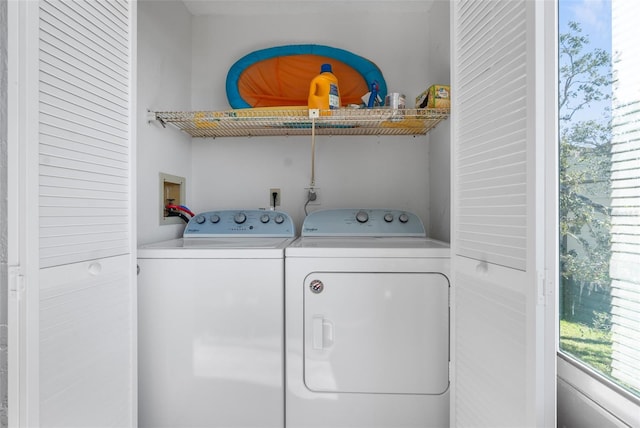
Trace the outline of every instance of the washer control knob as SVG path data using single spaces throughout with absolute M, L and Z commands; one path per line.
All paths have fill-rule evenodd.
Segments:
M 206 220 L 204 216 L 203 215 L 199 215 L 195 217 L 195 221 L 197 224 L 201 224 L 205 223 Z
M 369 220 L 369 216 L 368 215 L 365 211 L 359 211 L 356 215 L 356 220 L 360 223 L 365 223 Z
M 210 216 L 210 219 L 209 219 L 211 223 L 215 224 L 219 223 L 220 219 L 220 216 L 216 214 L 214 214 Z
M 245 213 L 241 212 L 234 214 L 234 222 L 237 224 L 241 224 L 245 222 L 247 218 Z
M 407 223 L 409 220 L 409 216 L 405 213 L 401 213 L 399 217 L 399 221 L 402 223 Z
M 392 222 L 394 219 L 394 218 L 393 214 L 390 213 L 386 213 L 384 216 L 384 221 L 388 223 Z
M 283 215 L 279 214 L 275 216 L 274 220 L 276 224 L 281 224 L 283 223 L 285 219 Z
M 270 219 L 268 214 L 263 214 L 262 216 L 261 214 L 260 221 L 263 223 L 268 223 Z

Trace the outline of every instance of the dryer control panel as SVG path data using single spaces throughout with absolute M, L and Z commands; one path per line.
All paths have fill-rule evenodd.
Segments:
M 293 221 L 287 213 L 279 211 L 253 210 L 220 210 L 200 213 L 190 219 L 183 233 L 183 237 L 187 238 L 210 237 L 278 237 L 293 238 L 295 233 Z
M 376 237 L 426 237 L 426 232 L 422 222 L 418 216 L 408 211 L 381 209 L 337 209 L 333 210 L 321 210 L 309 214 L 304 221 L 302 229 L 302 236 L 350 236 L 355 237 L 359 236 Z

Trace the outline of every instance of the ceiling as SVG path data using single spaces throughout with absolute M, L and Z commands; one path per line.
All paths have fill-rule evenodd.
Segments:
M 367 10 L 374 10 L 375 8 L 392 9 L 396 12 L 427 12 L 434 1 L 448 1 L 446 0 L 344 0 L 340 1 L 330 0 L 209 0 L 182 0 L 192 15 L 272 15 L 322 13 L 333 8 L 343 13 L 353 13 L 355 18 L 357 14 Z

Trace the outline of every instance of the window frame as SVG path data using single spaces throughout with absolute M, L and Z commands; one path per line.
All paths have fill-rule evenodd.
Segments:
M 560 348 L 560 339 L 559 335 L 560 323 L 560 308 L 559 301 L 561 282 L 558 274 L 556 288 L 556 302 L 557 306 L 556 329 L 556 344 L 557 354 L 556 363 L 557 377 L 575 391 L 576 395 L 580 395 L 595 405 L 594 412 L 601 412 L 622 425 L 634 426 L 640 418 L 640 397 L 624 388 L 614 381 Z M 555 169 L 556 181 L 553 191 L 547 193 L 547 205 L 558 210 L 558 203 L 560 195 L 558 171 L 559 165 L 556 159 Z M 556 81 L 559 77 L 558 44 L 559 30 L 559 4 L 561 0 L 554 0 L 556 7 L 557 18 L 554 30 L 556 37 L 555 55 Z M 559 154 L 559 121 L 556 122 L 557 130 L 555 144 Z M 573 409 L 559 409 L 558 414 L 559 418 Z M 560 220 L 558 214 L 556 228 L 559 228 Z M 556 230 L 556 242 L 558 239 L 560 230 Z M 559 251 L 555 262 L 559 264 Z
M 610 415 L 622 423 L 632 426 L 637 422 L 640 415 L 640 399 L 633 394 L 572 356 L 558 349 L 557 368 L 558 377 L 578 392 L 604 410 Z

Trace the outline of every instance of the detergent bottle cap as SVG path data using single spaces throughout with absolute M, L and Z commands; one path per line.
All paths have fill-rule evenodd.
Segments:
M 326 72 L 332 72 L 332 68 L 331 64 L 326 63 L 321 65 L 321 73 Z

